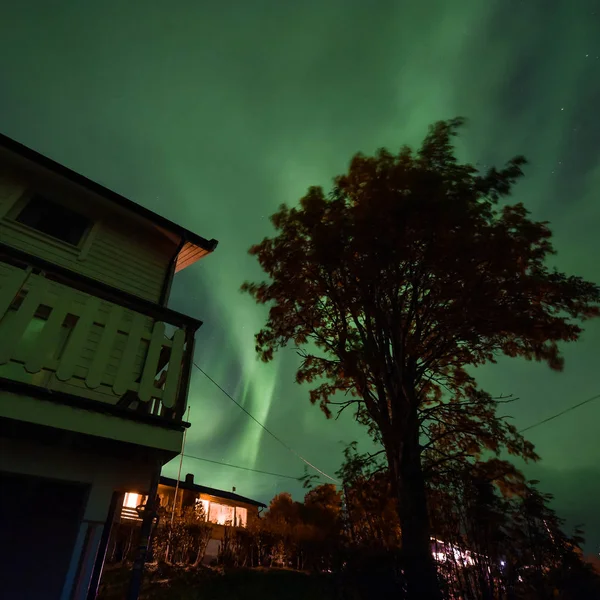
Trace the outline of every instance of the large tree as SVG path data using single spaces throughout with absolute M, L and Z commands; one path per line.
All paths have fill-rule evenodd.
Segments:
M 270 306 L 268 321 L 256 337 L 258 354 L 269 362 L 276 351 L 293 343 L 302 355 L 296 381 L 314 383 L 309 397 L 329 416 L 342 395 L 341 409 L 350 405 L 384 447 L 402 531 L 405 574 L 413 598 L 440 598 L 431 550 L 423 457 L 441 447 L 456 447 L 455 457 L 496 450 L 493 432 L 500 426 L 503 436 L 512 436 L 515 451 L 534 452 L 507 422 L 493 418 L 496 403 L 478 387 L 467 369 L 495 360 L 501 354 L 546 362 L 554 371 L 563 368 L 559 342 L 578 340 L 581 320 L 599 315 L 600 288 L 596 285 L 551 269 L 546 261 L 553 251 L 548 223 L 531 220 L 523 204 L 505 202 L 521 173 L 526 159 L 515 157 L 503 168 L 483 171 L 457 160 L 452 141 L 462 123 L 461 118 L 434 124 L 417 151 L 404 147 L 396 155 L 384 149 L 371 157 L 358 154 L 351 161 L 348 173 L 337 177 L 328 196 L 319 186 L 310 188 L 298 207 L 283 206 L 270 218 L 278 233 L 251 248 L 270 281 L 242 285 L 259 302 Z

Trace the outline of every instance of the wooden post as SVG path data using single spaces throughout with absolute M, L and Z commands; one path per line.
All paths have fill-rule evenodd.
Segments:
M 138 600 L 141 588 L 143 574 L 153 522 L 157 516 L 157 509 L 156 502 L 161 468 L 161 464 L 157 464 L 152 479 L 146 504 L 144 508 L 144 514 L 140 534 L 140 539 L 133 566 L 129 589 L 126 598 L 129 600 Z
M 187 429 L 184 429 L 181 451 L 180 456 L 180 460 L 174 497 L 173 508 L 171 514 L 170 525 L 166 551 L 165 554 L 165 561 L 168 562 L 171 542 L 172 538 L 172 533 L 177 501 L 177 497 L 178 493 L 181 476 L 182 465 L 184 454 L 186 439 Z M 188 407 L 188 413 L 187 418 L 189 422 L 190 407 Z M 181 512 L 183 512 L 183 505 Z M 182 501 L 183 499 L 183 493 L 182 495 Z
M 97 596 L 100 581 L 105 561 L 112 528 L 118 513 L 123 504 L 124 492 L 114 492 L 112 498 L 104 528 L 100 542 L 96 560 L 94 567 L 93 572 L 88 591 L 87 600 L 95 600 Z
M 186 327 L 186 342 L 185 357 L 183 363 L 179 388 L 178 393 L 177 402 L 175 406 L 175 411 L 176 419 L 183 419 L 186 407 L 191 377 L 191 372 L 194 359 L 195 331 L 191 328 Z

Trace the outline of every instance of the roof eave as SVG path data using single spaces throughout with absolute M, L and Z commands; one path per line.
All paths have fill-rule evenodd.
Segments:
M 189 483 L 184 480 L 179 482 L 179 488 L 197 492 L 228 500 L 236 500 L 240 502 L 259 507 L 267 508 L 266 504 L 252 499 L 241 496 L 232 492 L 228 492 L 224 490 L 219 490 L 215 488 L 211 488 L 194 483 Z M 177 479 L 163 476 L 161 476 L 159 481 L 162 485 L 171 486 L 177 485 Z M 235 495 L 235 498 L 230 497 Z
M 212 252 L 212 251 L 190 241 L 185 241 L 181 248 L 177 257 L 175 267 L 175 273 L 176 273 L 192 265 Z M 214 242 L 213 251 L 216 247 L 218 242 L 215 240 L 210 240 Z
M 218 241 L 214 239 L 209 240 L 187 229 L 115 192 L 22 144 L 0 133 L 0 145 L 9 151 L 50 171 L 116 204 L 122 208 L 128 210 L 149 221 L 154 225 L 176 234 L 187 242 L 191 243 L 209 253 L 214 251 L 218 245 Z

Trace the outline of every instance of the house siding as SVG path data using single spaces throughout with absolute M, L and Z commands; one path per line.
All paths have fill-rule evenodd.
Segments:
M 247 503 L 240 500 L 234 500 L 216 495 L 212 495 L 182 488 L 178 489 L 176 510 L 179 512 L 189 507 L 194 507 L 197 499 L 209 501 L 227 506 L 246 509 L 247 511 L 247 525 L 250 526 L 260 518 L 257 505 Z M 161 498 L 161 506 L 169 512 L 173 509 L 173 505 L 175 494 L 175 488 L 168 485 L 160 484 L 158 488 L 158 493 Z M 222 539 L 225 527 L 216 523 L 211 522 L 213 530 L 213 537 L 216 539 Z
M 5 174 L 0 173 L 0 217 L 4 216 L 5 212 L 10 208 L 15 200 L 22 194 L 22 187 L 12 181 L 10 177 Z
M 11 212 L 18 209 L 24 195 L 28 190 L 28 186 L 17 182 L 8 175 L 0 175 L 0 239 L 6 244 L 40 257 L 66 268 L 153 302 L 159 302 L 165 279 L 169 273 L 169 265 L 176 248 L 175 243 L 139 222 L 135 215 L 128 218 L 112 213 L 98 200 L 82 192 L 80 197 L 61 197 L 55 193 L 52 197 L 66 206 L 82 212 L 95 223 L 78 249 L 14 221 Z M 37 184 L 36 189 L 43 194 L 44 190 Z
M 101 567 L 103 560 L 101 541 L 112 499 L 134 488 L 147 495 L 161 465 L 180 453 L 183 434 L 176 402 L 184 402 L 188 382 L 194 329 L 200 322 L 131 301 L 67 275 L 53 273 L 52 264 L 156 304 L 164 304 L 175 256 L 184 235 L 203 240 L 185 229 L 142 210 L 51 164 L 14 151 L 10 146 L 0 146 L 0 291 L 0 358 L 0 376 L 11 380 L 0 392 L 0 421 L 10 424 L 0 434 L 0 477 L 28 491 L 14 497 L 11 506 L 26 516 L 48 500 L 49 515 L 57 505 L 66 514 L 77 535 L 62 541 L 64 559 L 58 568 L 47 569 L 63 588 L 60 597 L 85 600 L 94 565 Z M 34 193 L 85 215 L 92 223 L 76 247 L 16 221 L 18 215 Z M 8 587 L 8 596 L 39 597 L 47 591 L 28 570 L 26 542 L 18 547 L 14 587 Z M 32 548 L 40 557 L 51 545 L 56 531 L 34 526 L 30 530 L 41 535 Z M 82 491 L 81 501 L 70 511 L 62 501 L 75 482 Z M 122 411 L 83 401 L 87 398 L 120 405 Z M 37 479 L 55 479 L 51 487 L 43 488 Z M 16 249 L 33 256 L 18 261 Z M 155 388 L 153 378 L 160 367 L 162 378 Z M 128 401 L 139 392 L 141 407 Z M 36 485 L 52 493 L 33 494 Z M 17 381 L 46 389 L 27 389 Z M 79 396 L 71 402 L 64 392 Z M 50 266 L 34 260 L 33 255 L 45 260 Z M 33 261 L 39 268 L 22 268 Z M 13 512 L 5 510 L 5 524 Z M 56 529 L 63 523 L 51 518 Z M 27 584 L 28 579 L 34 584 L 35 592 Z
M 16 175 L 6 170 L 0 172 L 0 239 L 3 243 L 152 302 L 160 303 L 163 286 L 171 271 L 170 265 L 178 244 L 139 219 L 115 209 L 113 205 L 78 188 L 62 189 L 51 181 L 47 182 L 37 174 L 28 178 L 22 174 Z M 77 358 L 74 376 L 65 382 L 45 371 L 32 375 L 21 365 L 13 363 L 0 367 L 0 375 L 19 381 L 44 386 L 59 392 L 69 393 L 114 404 L 118 399 L 112 389 L 114 378 L 121 363 L 125 346 L 125 334 L 117 334 L 100 386 L 93 390 L 88 389 L 84 381 L 97 351 L 103 327 L 96 322 L 91 328 L 81 353 Z M 43 195 L 47 184 L 49 198 L 83 214 L 94 223 L 77 248 L 15 221 L 15 217 L 27 201 L 28 193 L 34 190 Z M 132 378 L 134 382 L 142 371 L 154 322 L 147 317 L 133 367 Z M 15 267 L 0 262 L 0 289 L 3 281 Z M 63 285 L 46 280 L 49 296 L 56 296 Z M 81 292 L 74 292 L 71 297 L 74 302 L 83 306 L 88 296 Z M 112 304 L 102 301 L 99 316 L 108 315 Z M 38 276 L 31 276 L 24 289 L 29 289 L 39 283 Z M 125 309 L 123 316 L 124 323 L 131 322 L 134 312 Z

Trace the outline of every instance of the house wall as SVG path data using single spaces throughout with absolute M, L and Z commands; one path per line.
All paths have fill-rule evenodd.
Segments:
M 247 526 L 250 526 L 259 519 L 258 507 L 254 505 L 209 495 L 205 494 L 200 494 L 200 499 L 218 503 L 223 505 L 246 509 L 247 511 Z M 225 526 L 213 523 L 213 538 L 222 540 Z
M 3 598 L 45 598 L 49 600 L 58 600 L 62 593 L 81 525 L 81 517 L 88 495 L 88 486 L 75 482 L 68 482 L 0 471 L 0 525 L 0 536 L 3 542 L 0 546 L 0 577 Z
M 6 244 L 53 262 L 59 265 L 153 302 L 159 302 L 164 282 L 170 274 L 170 262 L 177 250 L 178 240 L 172 240 L 136 216 L 85 190 L 40 173 L 25 174 L 8 170 L 0 165 L 0 239 Z M 72 246 L 14 221 L 33 190 L 90 218 L 95 223 L 84 237 L 79 247 Z
M 186 508 L 195 506 L 196 500 L 198 497 L 202 500 L 206 500 L 228 506 L 245 508 L 248 512 L 248 523 L 253 519 L 258 519 L 258 506 L 217 496 L 214 496 L 186 489 L 179 488 L 177 494 L 177 503 L 176 507 L 179 511 Z M 162 498 L 161 505 L 164 506 L 172 507 L 175 491 L 174 487 L 159 484 L 158 493 Z
M 138 445 L 168 452 L 175 456 L 179 453 L 183 436 L 181 431 L 162 427 L 78 408 L 67 405 L 8 392 L 0 391 L 0 417 L 54 428 Z
M 76 452 L 66 443 L 61 446 L 54 444 L 45 444 L 32 439 L 20 439 L 14 436 L 0 437 L 0 471 L 27 476 L 41 477 L 62 482 L 74 482 L 87 485 L 89 490 L 83 514 L 73 518 L 79 519 L 78 530 L 68 568 L 63 574 L 64 586 L 61 598 L 72 600 L 85 600 L 91 571 L 107 516 L 113 491 L 124 491 L 131 488 L 148 489 L 155 465 L 147 460 L 129 458 L 125 460 L 120 456 L 87 452 L 80 449 Z M 44 510 L 44 498 L 39 499 L 39 510 Z M 33 560 L 44 560 L 44 556 L 36 556 Z M 51 543 L 46 551 L 53 552 Z
M 229 506 L 241 507 L 247 509 L 247 526 L 250 527 L 259 520 L 258 506 L 206 494 L 199 494 L 195 491 L 179 488 L 177 495 L 176 510 L 180 511 L 185 508 L 195 506 L 196 499 L 206 500 Z M 209 564 L 218 558 L 219 549 L 225 533 L 225 526 L 215 523 L 211 523 L 211 538 L 207 546 L 204 558 L 204 563 Z M 175 488 L 159 484 L 158 493 L 161 498 L 161 506 L 169 510 L 172 508 L 175 495 Z
M 258 507 L 254 505 L 206 494 L 199 494 L 195 491 L 179 488 L 177 494 L 176 511 L 181 511 L 188 507 L 194 507 L 196 503 L 196 499 L 206 500 L 228 506 L 247 509 L 247 526 L 250 526 L 259 519 Z M 170 511 L 173 505 L 173 501 L 175 493 L 175 488 L 161 484 L 158 489 L 158 493 L 161 500 L 161 506 Z M 215 523 L 211 523 L 213 530 L 213 539 L 222 540 L 223 538 L 225 526 Z
M 0 470 L 6 472 L 88 484 L 90 489 L 83 520 L 105 523 L 113 491 L 125 491 L 132 488 L 148 489 L 152 471 L 149 465 L 139 462 L 81 452 L 76 453 L 53 445 L 39 444 L 31 440 L 19 440 L 0 437 Z
M 171 262 L 180 242 L 136 216 L 74 184 L 39 170 L 26 171 L 23 166 L 9 165 L 0 148 L 0 241 L 74 271 L 150 301 L 159 303 L 165 281 L 172 277 Z M 99 314 L 105 321 L 92 324 L 82 350 L 77 359 L 74 376 L 66 381 L 60 381 L 46 370 L 34 375 L 26 371 L 17 358 L 9 365 L 0 366 L 1 376 L 105 402 L 115 403 L 118 398 L 112 390 L 115 376 L 123 358 L 127 329 L 117 335 L 99 386 L 93 389 L 86 386 L 84 380 L 97 352 L 104 325 L 113 304 L 102 301 Z M 75 247 L 16 222 L 15 218 L 26 204 L 31 191 L 36 191 L 52 200 L 78 211 L 91 219 L 94 224 L 84 237 L 79 247 Z M 142 371 L 154 323 L 152 319 L 146 317 L 141 341 L 137 348 L 131 380 L 136 381 Z M 26 283 L 25 290 L 33 289 L 36 285 L 46 285 L 50 297 L 59 298 L 67 286 L 45 280 L 40 276 L 31 274 Z M 17 268 L 0 262 L 0 289 Z M 90 296 L 75 291 L 68 296 L 81 311 Z M 127 309 L 124 313 L 124 324 L 130 325 L 135 314 Z
M 260 519 L 257 505 L 255 505 L 206 494 L 200 494 L 196 491 L 178 488 L 175 509 L 177 514 L 188 507 L 195 507 L 197 498 L 229 506 L 247 509 L 247 526 L 250 527 Z M 226 526 L 211 522 L 211 538 L 208 543 L 203 561 L 206 564 L 210 564 L 218 558 L 219 550 L 225 534 Z M 165 511 L 162 516 L 163 522 L 170 522 L 175 496 L 175 487 L 159 484 L 158 489 L 158 495 L 160 499 L 160 507 Z M 127 491 L 143 495 L 143 490 L 131 488 Z M 131 518 L 129 513 L 122 513 L 121 518 L 127 520 Z

